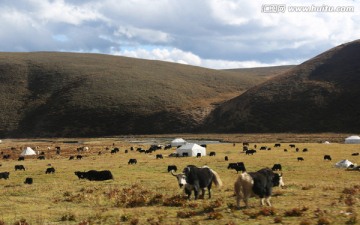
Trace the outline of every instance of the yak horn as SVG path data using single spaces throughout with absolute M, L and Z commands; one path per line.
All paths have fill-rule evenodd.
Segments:
M 178 176 L 173 173 L 175 171 L 173 170 L 171 170 L 171 174 L 174 176 Z

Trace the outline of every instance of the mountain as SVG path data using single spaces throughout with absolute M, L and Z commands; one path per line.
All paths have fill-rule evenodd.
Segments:
M 47 52 L 17 53 L 10 53 L 2 52 L 0 56 L 0 122 L 0 137 L 65 137 L 98 136 L 125 134 L 140 134 L 186 132 L 190 132 L 202 123 L 204 118 L 212 111 L 215 106 L 242 93 L 251 87 L 264 81 L 269 78 L 262 76 L 256 76 L 256 73 L 244 73 L 240 71 L 224 71 L 207 69 L 198 67 L 172 63 L 98 54 Z
M 360 39 L 333 48 L 289 70 L 284 73 L 250 89 L 244 93 L 222 104 L 212 111 L 205 120 L 202 131 L 221 132 L 350 132 L 360 132 L 360 63 Z

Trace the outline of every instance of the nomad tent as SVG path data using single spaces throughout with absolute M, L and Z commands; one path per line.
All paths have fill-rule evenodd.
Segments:
M 180 155 L 181 156 L 184 154 L 182 153 L 187 153 L 189 157 L 190 156 L 197 156 L 198 153 L 201 153 L 201 156 L 206 156 L 206 148 L 200 146 L 200 145 L 193 143 L 187 143 L 176 150 L 176 153 Z
M 345 139 L 345 144 L 360 144 L 360 137 L 358 136 L 350 136 Z
M 176 147 L 181 146 L 187 143 L 184 139 L 180 138 L 178 138 L 174 139 L 172 142 L 171 140 L 171 145 L 172 147 Z
M 353 163 L 346 159 L 345 159 L 343 160 L 342 160 L 336 163 L 335 166 L 335 167 L 340 168 L 347 168 L 351 165 L 353 164 Z
M 36 152 L 32 149 L 30 147 L 26 147 L 26 150 L 25 148 L 21 154 L 20 153 L 21 156 L 36 155 Z

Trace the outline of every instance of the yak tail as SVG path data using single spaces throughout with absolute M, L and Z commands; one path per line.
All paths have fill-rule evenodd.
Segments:
M 221 180 L 219 175 L 218 174 L 218 173 L 211 169 L 210 169 L 211 171 L 214 175 L 213 183 L 218 187 L 221 187 L 223 184 Z

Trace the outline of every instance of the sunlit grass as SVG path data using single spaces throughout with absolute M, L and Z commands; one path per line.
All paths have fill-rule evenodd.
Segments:
M 274 223 L 295 224 L 305 223 L 312 224 L 325 223 L 329 221 L 333 224 L 341 224 L 350 223 L 358 220 L 360 204 L 359 172 L 352 172 L 334 168 L 335 162 L 346 158 L 355 163 L 359 163 L 359 157 L 350 156 L 352 152 L 359 152 L 358 145 L 306 143 L 295 143 L 300 149 L 309 148 L 308 152 L 298 152 L 288 147 L 288 143 L 283 143 L 281 148 L 273 148 L 274 142 L 250 144 L 260 146 L 271 146 L 271 151 L 258 151 L 252 156 L 243 154 L 241 144 L 223 143 L 208 145 L 207 152 L 216 151 L 216 157 L 188 158 L 170 158 L 166 156 L 175 150 L 159 150 L 155 153 L 147 154 L 130 151 L 125 155 L 124 150 L 137 145 L 113 139 L 93 139 L 89 141 L 84 139 L 82 144 L 65 144 L 61 142 L 50 143 L 51 147 L 59 145 L 63 148 L 61 156 L 56 156 L 54 150 L 47 151 L 47 143 L 5 141 L 0 147 L 3 152 L 10 152 L 8 146 L 14 146 L 18 149 L 12 154 L 19 154 L 19 147 L 27 145 L 38 146 L 46 152 L 46 160 L 28 159 L 22 162 L 15 160 L 1 160 L 0 172 L 10 171 L 10 180 L 0 179 L 0 221 L 10 224 L 24 219 L 30 224 L 114 224 L 270 224 Z M 238 175 L 235 170 L 228 170 L 227 165 L 231 162 L 244 162 L 248 171 L 255 171 L 264 167 L 270 167 L 276 163 L 282 163 L 284 180 L 286 185 L 285 189 L 275 188 L 272 199 L 273 208 L 262 208 L 258 199 L 254 198 L 250 200 L 248 209 L 236 210 L 233 192 L 233 185 Z M 196 200 L 186 200 L 174 177 L 166 171 L 169 164 L 176 164 L 180 172 L 188 163 L 200 166 L 207 165 L 219 174 L 224 184 L 221 190 L 213 186 L 212 199 Z M 114 180 L 99 182 L 80 180 L 74 175 L 74 171 L 86 171 L 91 169 L 101 170 L 108 169 L 114 176 Z M 69 160 L 69 155 L 77 155 L 76 148 L 83 145 L 89 146 L 91 151 L 82 153 L 85 157 L 81 160 Z M 120 152 L 112 155 L 105 148 L 113 148 L 113 143 L 120 148 Z M 44 174 L 49 163 L 56 169 L 55 174 Z M 27 171 L 14 171 L 15 164 L 23 164 Z M 23 183 L 26 177 L 32 177 L 35 183 L 29 186 Z M 136 158 L 139 164 L 127 165 L 129 158 Z M 330 154 L 333 160 L 329 162 L 323 160 L 323 154 Z M 164 159 L 156 159 L 155 154 L 164 154 Z M 295 159 L 301 155 L 305 160 L 301 163 Z M 225 155 L 229 156 L 229 162 L 224 160 Z M 143 149 L 150 146 L 143 144 Z M 284 147 L 289 152 L 283 152 Z M 99 150 L 102 154 L 98 155 Z

